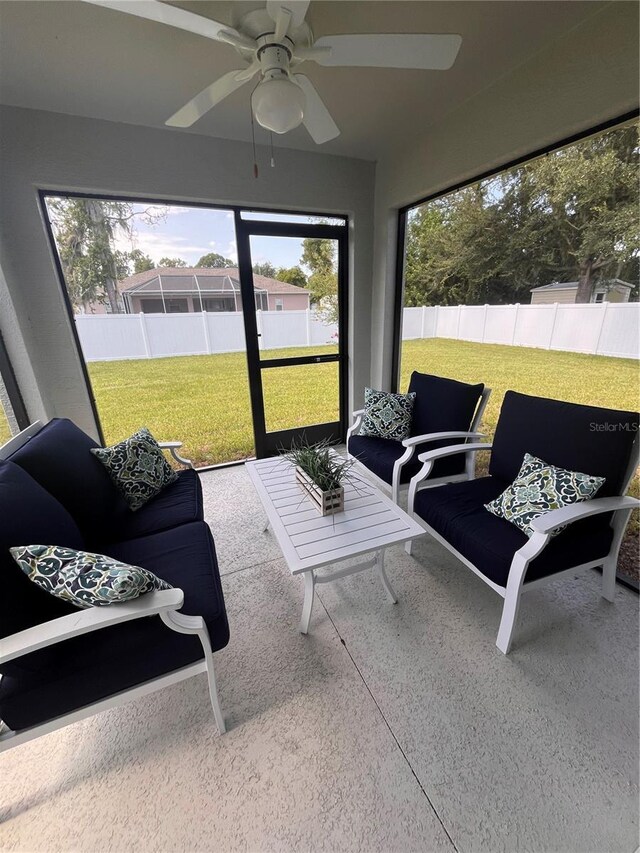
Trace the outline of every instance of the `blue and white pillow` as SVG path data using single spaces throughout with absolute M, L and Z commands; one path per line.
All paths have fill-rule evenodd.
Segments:
M 143 428 L 123 441 L 108 448 L 95 448 L 90 450 L 107 469 L 112 480 L 123 496 L 131 510 L 137 510 L 166 487 L 177 479 L 177 474 L 168 463 L 158 443 L 147 428 Z
M 141 567 L 126 564 L 107 556 L 57 546 L 30 545 L 10 548 L 10 552 L 17 563 L 30 580 L 52 595 L 83 609 L 129 601 L 154 590 L 172 589 L 171 585 L 160 579 L 151 572 Z
M 551 465 L 530 454 L 526 453 L 520 470 L 514 482 L 495 499 L 484 506 L 489 512 L 512 523 L 520 529 L 530 538 L 533 533 L 531 521 L 555 509 L 593 498 L 605 481 L 605 478 L 572 471 Z M 552 536 L 557 535 L 568 526 L 564 525 L 553 532 Z
M 414 402 L 417 395 L 412 392 L 405 395 L 379 391 L 365 387 L 365 409 L 360 431 L 360 435 L 401 441 L 409 437 L 411 430 Z

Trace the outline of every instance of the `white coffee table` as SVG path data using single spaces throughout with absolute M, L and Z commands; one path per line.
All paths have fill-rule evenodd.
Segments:
M 268 519 L 265 531 L 271 527 L 291 574 L 304 576 L 305 596 L 299 631 L 305 635 L 308 631 L 316 585 L 330 582 L 372 568 L 377 571 L 389 598 L 394 604 L 397 600 L 384 570 L 384 551 L 390 546 L 402 543 L 424 534 L 424 529 L 373 485 L 352 471 L 345 489 L 345 511 L 333 516 L 322 517 L 296 482 L 293 465 L 280 457 L 247 462 L 246 468 L 260 498 Z M 334 571 L 328 574 L 316 575 L 316 569 L 367 554 L 373 554 L 372 558 Z

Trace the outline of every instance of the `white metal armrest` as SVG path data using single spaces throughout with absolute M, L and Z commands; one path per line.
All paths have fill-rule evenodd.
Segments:
M 403 446 L 409 448 L 430 441 L 446 440 L 456 438 L 483 438 L 486 434 L 479 432 L 450 431 L 448 432 L 439 432 L 420 435 L 407 438 L 402 441 Z
M 347 432 L 346 439 L 347 447 L 349 442 L 350 437 L 358 432 L 360 427 L 365 410 L 361 409 L 362 410 L 356 410 L 353 412 L 354 422 Z
M 169 450 L 173 458 L 178 462 L 188 467 L 193 468 L 192 461 L 181 456 L 176 452 L 182 446 L 183 442 L 179 441 L 162 441 L 158 443 L 160 448 Z
M 150 592 L 130 602 L 85 609 L 35 626 L 2 639 L 0 643 L 0 665 L 45 647 L 89 632 L 136 619 L 179 609 L 183 605 L 184 595 L 180 588 Z
M 640 501 L 630 496 L 620 496 L 618 497 L 600 498 L 577 503 L 548 512 L 533 520 L 530 524 L 535 533 L 544 534 L 549 534 L 559 527 L 593 515 L 611 512 L 619 510 L 630 510 L 640 506 Z
M 471 453 L 483 450 L 490 450 L 493 444 L 487 443 L 471 443 L 469 444 L 463 444 L 453 445 L 424 452 L 418 455 L 418 460 L 423 463 L 421 470 L 410 480 L 408 499 L 408 512 L 411 514 L 413 510 L 415 495 L 420 483 L 424 481 L 429 475 L 436 460 L 442 458 L 463 453 Z
M 452 445 L 419 454 L 418 458 L 421 462 L 425 463 L 449 456 L 464 452 L 474 452 L 482 450 L 489 450 L 493 447 L 491 443 L 473 443 L 467 444 Z

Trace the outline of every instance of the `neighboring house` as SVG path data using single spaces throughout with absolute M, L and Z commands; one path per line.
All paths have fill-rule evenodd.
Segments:
M 135 274 L 118 283 L 126 313 L 187 313 L 204 311 L 213 312 L 233 312 L 242 310 L 238 268 L 156 268 L 151 270 Z M 255 294 L 256 309 L 268 311 L 289 310 L 307 310 L 310 306 L 310 296 L 309 291 L 295 285 L 254 274 L 253 278 Z
M 576 302 L 578 281 L 561 283 L 556 282 L 531 289 L 531 304 L 542 304 L 557 303 L 572 304 Z M 595 303 L 604 302 L 628 302 L 633 285 L 618 279 L 612 279 L 605 281 L 598 282 L 595 287 L 590 301 Z

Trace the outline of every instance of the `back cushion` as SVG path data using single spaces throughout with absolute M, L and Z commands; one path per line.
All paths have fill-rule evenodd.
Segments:
M 99 541 L 105 539 L 104 530 L 116 515 L 125 511 L 126 505 L 102 464 L 89 450 L 100 446 L 68 419 L 54 419 L 24 445 L 10 456 L 10 460 L 21 467 L 61 503 L 72 516 L 88 540 Z
M 638 429 L 639 417 L 637 413 L 599 408 L 521 394 L 510 390 L 505 395 L 493 442 L 489 473 L 506 482 L 512 482 L 517 475 L 526 452 L 536 456 L 553 465 L 596 476 L 606 477 L 606 481 L 598 492 L 597 498 L 621 494 L 633 444 Z
M 408 392 L 416 392 L 414 407 L 411 436 L 434 432 L 453 431 L 468 431 L 476 408 L 484 388 L 483 384 L 471 385 L 442 377 L 412 372 Z M 439 446 L 435 443 L 428 445 L 432 448 Z M 451 444 L 450 440 L 444 444 Z
M 6 636 L 69 613 L 77 612 L 77 608 L 52 596 L 31 582 L 14 561 L 8 549 L 13 546 L 29 544 L 56 544 L 76 549 L 84 548 L 84 540 L 77 525 L 64 507 L 21 468 L 10 462 L 0 460 L 0 636 Z M 2 669 L 8 671 L 10 664 Z

